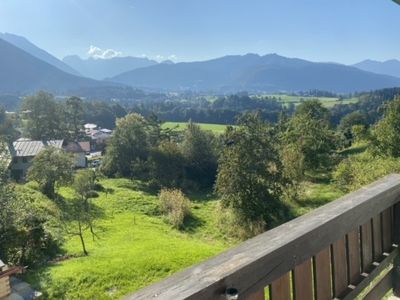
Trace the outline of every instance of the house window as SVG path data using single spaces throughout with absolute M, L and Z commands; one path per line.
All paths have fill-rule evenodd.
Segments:
M 13 158 L 13 163 L 16 163 L 14 164 L 18 163 L 18 158 L 16 157 Z
M 23 163 L 27 163 L 28 161 L 29 160 L 25 157 L 23 157 L 22 160 Z

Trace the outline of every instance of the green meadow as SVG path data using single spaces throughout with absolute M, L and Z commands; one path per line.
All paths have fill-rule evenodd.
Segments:
M 224 132 L 227 125 L 218 124 L 202 123 L 195 123 L 198 125 L 203 129 L 206 130 L 212 131 L 212 132 L 220 134 Z M 162 127 L 166 129 L 167 128 L 173 129 L 179 131 L 183 131 L 186 127 L 187 129 L 187 122 L 167 122 L 162 125 Z
M 97 238 L 93 241 L 88 231 L 85 238 L 90 255 L 83 257 L 79 237 L 67 237 L 64 247 L 66 260 L 55 262 L 39 270 L 31 270 L 24 278 L 44 294 L 46 299 L 117 299 L 169 276 L 185 268 L 214 256 L 238 244 L 239 241 L 231 239 L 217 228 L 218 199 L 211 194 L 203 193 L 190 195 L 192 215 L 185 223 L 182 230 L 173 229 L 158 212 L 158 200 L 157 195 L 143 187 L 139 182 L 126 179 L 104 179 L 100 182 L 107 192 L 99 192 L 99 197 L 93 200 L 102 211 L 104 216 L 97 221 L 95 227 Z M 292 203 L 297 215 L 301 215 L 342 195 L 331 185 L 324 183 L 311 183 L 306 186 L 306 191 L 299 201 Z M 67 198 L 73 196 L 71 188 L 60 188 L 59 193 Z

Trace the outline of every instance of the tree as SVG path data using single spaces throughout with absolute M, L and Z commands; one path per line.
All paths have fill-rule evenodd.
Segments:
M 35 95 L 26 97 L 22 105 L 22 109 L 26 112 L 27 119 L 24 123 L 24 133 L 30 138 L 36 140 L 46 140 L 58 138 L 64 138 L 65 132 L 63 118 L 63 108 L 61 104 L 56 102 L 51 94 L 44 92 L 39 92 Z
M 249 227 L 256 223 L 271 227 L 284 220 L 288 217 L 288 209 L 281 200 L 282 190 L 285 180 L 282 173 L 282 164 L 280 160 L 278 149 L 278 141 L 273 128 L 263 122 L 259 114 L 247 114 L 241 118 L 237 128 L 228 127 L 224 135 L 225 145 L 220 157 L 216 185 L 216 191 L 221 198 L 222 206 L 233 210 L 238 218 L 238 223 L 245 227 Z
M 400 129 L 400 97 L 396 97 L 393 101 L 387 103 L 384 107 L 384 118 L 377 123 L 373 128 L 371 138 L 373 149 L 376 154 L 384 155 L 394 157 L 400 157 L 400 134 L 399 136 Z
M 146 161 L 148 157 L 150 148 L 149 138 L 147 130 L 147 121 L 140 115 L 132 112 L 125 117 L 117 120 L 117 124 L 107 149 L 103 163 L 102 169 L 104 173 L 110 176 L 117 175 L 128 177 L 129 176 L 136 176 L 140 175 L 132 166 L 139 161 Z
M 152 149 L 149 160 L 150 177 L 158 187 L 181 187 L 184 177 L 184 171 L 185 161 L 183 156 L 177 143 L 168 141 L 162 141 L 160 145 Z
M 83 122 L 83 117 L 84 113 L 83 106 L 83 101 L 78 97 L 73 96 L 75 97 L 70 97 L 66 102 L 66 108 L 65 110 L 66 114 L 66 118 L 67 128 L 70 133 L 73 140 L 77 140 L 80 136 L 80 132 L 82 128 Z
M 1 258 L 11 264 L 26 265 L 38 265 L 43 262 L 54 256 L 59 248 L 60 238 L 56 230 L 53 225 L 57 224 L 58 210 L 56 206 L 47 198 L 40 193 L 32 190 L 24 186 L 16 186 L 9 182 L 7 168 L 0 159 L 0 248 Z
M 6 112 L 4 108 L 0 107 L 0 136 L 3 136 L 4 140 L 8 142 L 11 142 L 15 140 L 15 139 L 19 134 L 19 133 L 14 127 L 15 119 L 14 121 L 11 117 L 7 116 Z
M 302 154 L 303 164 L 304 169 L 302 173 L 306 171 L 316 170 L 322 167 L 326 167 L 329 165 L 330 157 L 335 148 L 335 138 L 334 133 L 330 128 L 329 119 L 329 115 L 326 114 L 326 110 L 319 102 L 313 101 L 305 101 L 304 103 L 300 104 L 294 116 L 288 121 L 287 128 L 284 132 L 281 133 L 281 143 L 287 147 L 294 149 Z
M 188 180 L 198 183 L 202 187 L 210 186 L 214 183 L 217 169 L 217 157 L 215 149 L 215 139 L 212 133 L 203 130 L 196 124 L 190 121 L 184 133 L 181 148 L 182 153 L 185 160 L 185 173 Z
M 96 172 L 90 169 L 85 169 L 77 172 L 74 178 L 73 186 L 74 192 L 75 190 L 76 195 L 82 203 L 82 207 L 86 216 L 86 220 L 89 226 L 93 239 L 94 241 L 95 235 L 93 227 L 93 222 L 96 216 L 95 210 L 90 200 L 92 197 L 97 196 L 95 191 L 96 181 Z M 80 238 L 83 239 L 83 237 Z
M 365 130 L 368 126 L 368 121 L 367 116 L 359 111 L 355 111 L 346 115 L 342 118 L 338 127 L 338 129 L 343 137 L 345 141 L 345 145 L 347 146 L 351 146 L 352 142 L 353 142 L 355 137 L 355 133 L 353 131 L 354 126 L 362 126 Z M 358 129 L 361 127 L 357 128 Z
M 32 166 L 28 170 L 28 179 L 38 182 L 42 193 L 49 197 L 50 199 L 54 199 L 55 195 L 55 189 L 56 185 L 66 184 L 72 181 L 73 175 L 73 168 L 74 164 L 72 156 L 59 149 L 52 147 L 48 147 L 37 155 L 32 162 Z

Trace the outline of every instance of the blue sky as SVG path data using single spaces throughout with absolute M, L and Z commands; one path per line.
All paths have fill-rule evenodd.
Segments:
M 140 56 L 145 55 L 151 58 L 165 59 L 169 57 L 179 61 L 202 60 L 232 54 L 257 53 L 261 54 L 276 53 L 291 57 L 298 57 L 316 61 L 333 61 L 345 63 L 353 63 L 366 58 L 382 60 L 400 57 L 400 6 L 395 5 L 391 0 L 0 0 L 0 32 L 8 32 L 22 35 L 59 58 L 71 54 L 86 56 L 91 45 L 103 49 L 114 49 L 109 54 Z M 92 53 L 102 55 L 102 51 L 92 47 Z

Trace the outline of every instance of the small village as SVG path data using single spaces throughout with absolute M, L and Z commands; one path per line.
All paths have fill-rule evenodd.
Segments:
M 83 132 L 86 139 L 78 141 L 69 142 L 65 140 L 57 140 L 37 141 L 21 137 L 8 146 L 7 160 L 11 178 L 16 181 L 21 182 L 26 178 L 27 172 L 32 163 L 32 160 L 42 151 L 48 147 L 52 147 L 64 150 L 64 151 L 73 155 L 76 169 L 89 167 L 94 168 L 99 166 L 101 162 L 101 158 L 102 154 L 105 149 L 107 142 L 112 137 L 112 130 L 103 128 L 99 128 L 96 124 L 85 124 Z

